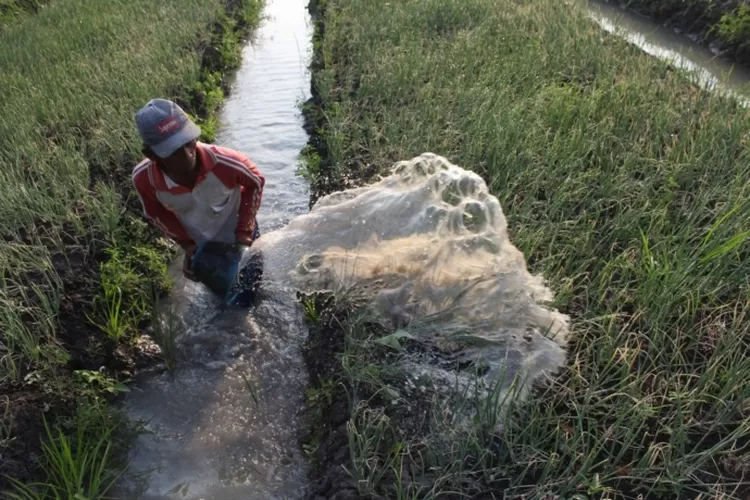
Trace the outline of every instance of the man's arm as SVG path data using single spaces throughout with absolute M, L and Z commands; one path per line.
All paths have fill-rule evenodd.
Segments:
M 232 152 L 231 157 L 226 150 L 216 153 L 217 163 L 220 168 L 214 170 L 223 182 L 228 181 L 232 184 L 241 186 L 242 190 L 236 236 L 239 241 L 248 243 L 252 241 L 252 234 L 255 228 L 256 217 L 261 204 L 263 190 L 265 183 L 265 179 L 259 170 L 246 156 L 236 152 Z
M 168 237 L 186 249 L 193 245 L 193 241 L 177 218 L 172 212 L 162 205 L 156 196 L 155 189 L 151 183 L 149 178 L 148 165 L 141 167 L 136 167 L 133 176 L 133 183 L 142 205 L 144 215 L 148 219 L 161 231 Z

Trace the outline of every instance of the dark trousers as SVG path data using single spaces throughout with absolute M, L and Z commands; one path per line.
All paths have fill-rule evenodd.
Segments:
M 262 281 L 263 271 L 263 257 L 262 252 L 255 250 L 251 250 L 252 254 L 248 261 L 239 272 L 238 280 L 236 288 L 236 292 L 229 302 L 230 305 L 242 307 L 247 307 L 253 304 Z M 252 238 L 255 242 L 260 236 L 259 226 L 256 220 Z

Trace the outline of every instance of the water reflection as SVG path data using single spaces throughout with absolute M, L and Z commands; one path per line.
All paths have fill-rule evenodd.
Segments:
M 693 74 L 698 84 L 705 88 L 728 93 L 737 97 L 747 106 L 750 102 L 750 68 L 735 65 L 723 58 L 719 57 L 709 48 L 701 45 L 667 27 L 656 22 L 629 12 L 611 4 L 593 0 L 588 3 L 589 15 L 608 32 L 617 34 L 640 48 L 649 54 L 672 62 L 675 66 Z

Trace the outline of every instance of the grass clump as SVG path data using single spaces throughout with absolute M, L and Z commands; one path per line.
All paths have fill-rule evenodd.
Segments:
M 745 51 L 750 52 L 750 5 L 744 4 L 737 7 L 735 11 L 723 14 L 718 25 L 718 33 L 720 37 L 728 42 L 736 45 Z
M 41 464 L 46 481 L 26 484 L 10 479 L 15 486 L 15 491 L 8 493 L 7 499 L 12 500 L 73 499 L 83 498 L 90 499 L 103 499 L 119 477 L 117 449 L 114 443 L 117 439 L 118 428 L 125 423 L 122 416 L 99 404 L 87 404 L 79 407 L 72 419 L 59 422 L 53 426 L 44 420 L 45 435 L 42 447 L 43 453 Z
M 347 386 L 357 389 L 350 410 L 353 464 L 378 464 L 378 477 L 366 472 L 355 475 L 368 495 L 392 496 L 399 472 L 405 496 L 418 491 L 420 498 L 459 495 L 523 497 L 692 498 L 697 496 L 743 498 L 748 492 L 750 367 L 748 228 L 750 224 L 750 113 L 735 100 L 704 91 L 664 63 L 601 31 L 587 18 L 582 4 L 477 0 L 398 0 L 385 4 L 368 0 L 327 1 L 318 21 L 313 80 L 316 109 L 307 112 L 319 134 L 311 142 L 316 159 L 310 178 L 320 192 L 339 188 L 354 179 L 361 183 L 396 161 L 431 151 L 482 175 L 503 206 L 513 241 L 525 254 L 533 272 L 544 274 L 557 296 L 555 306 L 574 317 L 574 330 L 566 370 L 527 401 L 511 403 L 499 431 L 481 423 L 458 436 L 451 428 L 452 420 L 429 418 L 429 430 L 415 439 L 392 412 L 383 387 L 397 388 L 388 357 L 374 356 L 371 328 L 344 330 L 341 373 L 349 372 Z M 382 438 L 367 435 L 371 428 L 382 429 Z M 372 443 L 364 459 L 361 443 Z
M 16 21 L 24 15 L 35 14 L 49 2 L 49 0 L 0 0 L 0 33 L 5 25 Z
M 153 235 L 123 211 L 123 202 L 130 194 L 130 187 L 112 182 L 129 174 L 140 148 L 132 123 L 133 110 L 153 96 L 162 94 L 169 88 L 181 88 L 198 77 L 199 57 L 187 49 L 195 43 L 196 34 L 222 6 L 198 1 L 189 6 L 167 3 L 155 14 L 149 2 L 70 2 L 54 4 L 38 14 L 8 28 L 0 39 L 4 48 L 0 60 L 3 73 L 0 130 L 0 160 L 3 164 L 3 194 L 7 196 L 0 209 L 0 229 L 6 238 L 1 248 L 7 300 L 33 316 L 51 319 L 48 328 L 33 328 L 33 335 L 42 343 L 54 337 L 54 319 L 67 290 L 60 270 L 70 263 L 71 272 L 90 267 L 91 262 L 107 260 L 103 250 L 134 236 L 146 241 Z M 148 15 L 154 21 L 145 27 L 133 20 Z M 18 353 L 9 347 L 5 355 L 12 358 Z M 143 47 L 144 38 L 154 41 Z
M 171 282 L 167 274 L 167 265 L 164 261 L 164 254 L 151 247 L 133 245 L 124 250 L 118 246 L 112 246 L 106 250 L 108 259 L 100 265 L 101 293 L 93 299 L 92 308 L 102 318 L 98 320 L 89 316 L 89 320 L 113 341 L 119 341 L 127 335 L 132 334 L 149 319 L 155 298 L 169 290 Z M 146 275 L 150 279 L 143 279 Z

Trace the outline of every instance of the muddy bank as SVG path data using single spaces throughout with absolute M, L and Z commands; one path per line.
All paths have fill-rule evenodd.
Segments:
M 429 490 L 438 491 L 446 478 L 440 476 L 439 469 L 426 470 L 424 465 L 439 463 L 428 443 L 436 415 L 445 410 L 440 402 L 449 391 L 449 387 L 437 388 L 431 375 L 411 377 L 402 373 L 387 374 L 387 367 L 398 360 L 398 356 L 372 344 L 366 346 L 368 353 L 356 352 L 364 338 L 384 338 L 393 333 L 392 329 L 370 316 L 366 305 L 348 301 L 340 302 L 328 293 L 298 296 L 308 311 L 315 311 L 307 317 L 309 336 L 303 351 L 310 376 L 310 385 L 307 389 L 303 447 L 310 463 L 310 483 L 309 500 L 352 500 L 368 498 L 413 498 L 406 495 L 427 494 Z M 409 356 L 432 355 L 416 342 L 405 342 L 403 346 Z M 473 489 L 497 494 L 502 491 L 502 481 Z M 443 491 L 439 498 L 458 499 L 466 496 Z M 477 458 L 468 449 L 465 457 L 467 469 Z M 361 364 L 358 355 L 367 361 Z
M 302 447 L 310 465 L 309 474 L 310 484 L 308 498 L 312 500 L 343 500 L 360 498 L 353 478 L 347 470 L 352 466 L 347 425 L 351 415 L 346 387 L 342 381 L 340 356 L 345 352 L 345 332 L 338 318 L 347 315 L 347 310 L 337 310 L 334 304 L 334 298 L 328 295 L 297 295 L 302 304 L 306 303 L 321 316 L 307 317 L 308 337 L 303 348 L 303 355 L 309 375 L 309 387 L 306 392 L 306 407 L 303 414 Z M 309 0 L 308 9 L 313 25 L 313 49 L 310 65 L 311 81 L 310 98 L 303 106 L 304 127 L 309 137 L 308 143 L 300 155 L 307 166 L 306 176 L 310 183 L 310 208 L 322 196 L 345 188 L 348 184 L 345 178 L 336 172 L 327 151 L 327 144 L 323 134 L 326 123 L 321 95 L 315 80 L 316 73 L 325 68 L 324 55 L 321 49 L 321 42 L 325 34 L 325 1 Z
M 82 126 L 78 140 L 85 153 L 90 175 L 88 196 L 93 198 L 102 194 L 102 186 L 111 185 L 124 206 L 115 230 L 109 235 L 95 230 L 97 215 L 90 212 L 87 199 L 79 201 L 73 212 L 80 212 L 81 226 L 55 226 L 41 218 L 35 226 L 4 235 L 4 243 L 8 248 L 43 247 L 48 254 L 54 283 L 50 284 L 44 272 L 25 271 L 14 280 L 47 292 L 52 289 L 60 301 L 54 318 L 39 318 L 30 313 L 21 319 L 33 334 L 37 325 L 50 326 L 53 338 L 50 342 L 39 332 L 40 353 L 35 363 L 22 366 L 24 379 L 14 382 L 9 377 L 0 382 L 0 492 L 9 488 L 8 476 L 25 483 L 48 479 L 40 467 L 42 442 L 45 438 L 44 419 L 51 428 L 59 424 L 66 432 L 79 426 L 76 415 L 80 408 L 109 401 L 123 388 L 117 382 L 126 382 L 142 368 L 152 367 L 161 361 L 160 350 L 152 340 L 142 335 L 149 324 L 151 298 L 163 295 L 168 288 L 166 265 L 174 249 L 158 239 L 161 235 L 143 220 L 140 204 L 132 193 L 131 170 L 141 158 L 129 152 L 125 143 L 112 143 L 108 161 L 88 150 L 87 130 Z M 238 63 L 239 41 L 254 29 L 260 19 L 261 3 L 254 0 L 225 0 L 223 14 L 215 16 L 215 22 L 194 35 L 197 43 L 192 49 L 203 55 L 197 81 L 189 87 L 164 88 L 164 95 L 179 101 L 202 125 L 205 139 L 210 139 L 226 76 Z M 94 323 L 105 324 L 109 318 L 103 289 L 108 286 L 108 277 L 127 273 L 127 281 L 119 282 L 123 310 L 139 301 L 144 302 L 123 326 L 125 333 L 115 340 Z M 49 130 L 49 141 L 61 140 L 65 131 Z M 0 333 L 0 347 L 10 340 Z M 27 2 L 38 7 L 44 2 Z
M 702 0 L 687 2 L 679 0 L 624 0 L 620 1 L 603 0 L 608 3 L 620 5 L 629 10 L 661 22 L 700 43 L 711 48 L 715 53 L 746 66 L 750 66 L 750 3 L 745 0 L 724 0 L 720 1 Z
M 394 435 L 406 436 L 415 440 L 426 433 L 434 407 L 435 390 L 414 392 L 408 379 L 401 376 L 387 380 L 388 391 L 399 390 L 411 395 L 411 405 L 394 406 L 392 400 L 383 396 L 381 379 L 372 384 L 352 383 L 344 368 L 356 347 L 352 343 L 355 339 L 354 330 L 367 337 L 388 335 L 393 330 L 375 320 L 361 319 L 370 312 L 364 304 L 325 292 L 309 294 L 298 293 L 297 297 L 304 307 L 309 335 L 302 349 L 309 376 L 305 407 L 302 418 L 302 447 L 310 465 L 308 500 L 355 500 L 369 498 L 408 498 L 403 495 L 421 491 L 432 478 L 421 474 L 420 465 L 404 457 L 403 450 L 394 450 Z M 339 47 L 341 53 L 324 54 L 321 47 L 326 28 L 327 0 L 310 0 L 308 7 L 314 26 L 310 97 L 303 107 L 304 126 L 310 139 L 302 153 L 304 174 L 310 183 L 310 208 L 322 197 L 334 192 L 367 184 L 381 172 L 376 165 L 367 161 L 367 150 L 347 158 L 345 164 L 338 164 L 328 151 L 326 111 L 320 89 L 336 94 L 347 87 L 354 94 L 357 85 L 340 81 L 338 73 L 334 71 L 324 77 L 333 77 L 333 83 L 316 79 L 325 71 L 336 67 L 337 59 L 345 54 L 346 47 Z M 373 352 L 366 356 L 376 379 L 380 379 L 376 365 L 389 363 L 384 352 Z M 364 426 L 372 429 L 374 434 L 363 436 L 356 431 Z M 454 499 L 459 497 L 443 493 L 440 498 Z M 400 467 L 398 471 L 394 466 L 397 454 Z M 373 421 L 367 415 L 377 415 Z
M 310 378 L 310 385 L 306 394 L 307 405 L 304 416 L 304 437 L 302 445 L 310 464 L 309 476 L 311 480 L 309 498 L 314 500 L 331 499 L 359 499 L 355 482 L 347 470 L 351 462 L 347 426 L 350 416 L 349 401 L 346 387 L 341 379 L 340 356 L 345 352 L 345 332 L 341 325 L 349 311 L 336 308 L 330 296 L 321 295 L 309 296 L 299 295 L 300 300 L 307 301 L 320 313 L 320 317 L 313 321 L 308 321 L 309 335 L 303 351 Z
M 50 425 L 71 418 L 88 396 L 81 393 L 87 388 L 73 381 L 75 371 L 86 370 L 102 373 L 117 380 L 128 380 L 137 369 L 152 365 L 157 359 L 157 352 L 142 349 L 133 341 L 116 342 L 108 338 L 88 320 L 87 314 L 93 314 L 90 304 L 100 292 L 101 284 L 99 266 L 108 257 L 98 245 L 86 246 L 86 242 L 76 238 L 70 242 L 70 247 L 52 256 L 61 280 L 61 294 L 57 340 L 67 359 L 66 363 L 58 367 L 39 367 L 21 384 L 6 383 L 0 386 L 0 408 L 3 426 L 7 426 L 7 443 L 0 453 L 0 492 L 8 487 L 6 475 L 25 482 L 35 479 L 46 479 L 39 472 L 41 447 L 45 433 L 43 419 Z

